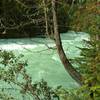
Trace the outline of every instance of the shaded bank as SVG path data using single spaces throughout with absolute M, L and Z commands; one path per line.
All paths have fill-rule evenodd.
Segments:
M 11 31 L 11 30 L 10 31 L 9 30 L 7 32 L 4 31 L 2 32 L 2 31 L 0 32 L 0 39 L 10 39 L 10 38 L 14 38 L 15 39 L 15 38 L 32 38 L 32 37 L 45 38 L 47 36 L 44 34 L 45 33 L 44 31 L 42 32 L 39 29 L 35 29 L 35 31 L 32 31 L 31 29 L 28 29 L 27 31 L 24 32 L 22 31 L 22 32 L 18 32 L 18 30 L 13 30 Z M 67 34 L 67 33 L 64 33 L 64 32 L 66 32 L 66 30 L 63 30 L 63 31 L 60 30 L 60 32 L 61 34 Z M 44 32 L 44 33 L 43 32 Z M 62 33 L 63 32 L 63 33 Z M 52 37 L 52 36 L 51 37 Z

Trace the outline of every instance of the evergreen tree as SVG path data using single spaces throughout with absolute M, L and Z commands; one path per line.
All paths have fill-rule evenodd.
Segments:
M 85 47 L 81 48 L 81 53 L 80 57 L 75 60 L 78 62 L 78 63 L 80 67 L 79 69 L 83 76 L 83 80 L 84 84 L 82 89 L 86 95 L 86 96 L 90 96 L 91 99 L 95 100 L 99 100 L 100 98 L 99 99 L 100 93 L 100 76 L 99 78 L 100 74 L 100 30 L 99 23 L 100 25 L 99 19 L 100 21 L 99 13 L 100 15 L 99 4 L 100 2 L 98 2 L 95 0 L 91 1 L 89 1 L 84 4 L 80 9 L 75 12 L 75 16 L 74 16 L 75 18 L 73 22 L 72 20 L 72 25 L 75 30 L 76 28 L 76 31 L 83 31 L 88 33 L 90 37 L 88 41 L 85 40 L 84 43 L 85 43 Z

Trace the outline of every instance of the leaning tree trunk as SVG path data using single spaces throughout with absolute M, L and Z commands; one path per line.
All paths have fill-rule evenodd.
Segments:
M 76 71 L 76 70 L 72 65 L 67 58 L 62 46 L 61 38 L 58 30 L 58 26 L 56 13 L 55 6 L 55 0 L 52 0 L 52 6 L 53 20 L 54 30 L 54 34 L 55 42 L 59 56 L 61 61 L 65 68 L 74 80 L 76 80 L 81 86 L 82 84 L 82 77 L 79 72 Z

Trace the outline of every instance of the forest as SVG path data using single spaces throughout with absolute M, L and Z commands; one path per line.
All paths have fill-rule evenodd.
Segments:
M 0 0 L 0 100 L 100 100 L 100 0 Z

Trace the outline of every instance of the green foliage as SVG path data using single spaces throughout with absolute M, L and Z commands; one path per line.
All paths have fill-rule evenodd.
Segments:
M 0 92 L 0 100 L 15 100 L 12 96 L 4 93 L 2 92 L 4 91 Z
M 1 59 L 0 66 L 0 81 L 7 84 L 8 87 L 2 86 L 2 88 L 0 88 L 0 99 L 3 100 L 14 100 L 12 99 L 16 100 L 18 98 L 14 97 L 13 99 L 13 92 L 11 92 L 11 94 L 5 92 L 9 91 L 9 89 L 14 90 L 15 88 L 15 90 L 20 92 L 20 94 L 27 96 L 27 95 L 34 99 L 35 100 L 59 100 L 59 98 L 52 88 L 48 86 L 47 82 L 46 82 L 43 80 L 40 81 L 42 82 L 35 82 L 33 85 L 31 77 L 27 74 L 25 66 L 27 65 L 27 62 L 26 61 L 22 61 L 22 59 L 20 59 L 24 56 L 22 55 L 16 56 L 12 53 L 14 52 L 8 51 L 2 51 L 1 49 L 0 54 L 0 61 Z M 10 89 L 9 87 L 10 85 Z M 17 95 L 19 95 L 18 93 Z
M 81 49 L 81 52 L 80 57 L 79 57 L 75 59 L 77 63 L 80 67 L 79 69 L 83 76 L 83 83 L 84 83 L 82 87 L 81 86 L 79 94 L 81 95 L 81 94 L 89 100 L 99 100 L 100 98 L 100 77 L 99 79 L 100 73 L 100 28 L 99 30 L 100 18 L 99 16 L 100 12 L 99 1 L 93 0 L 94 1 L 89 0 L 88 1 L 84 3 L 84 4 L 80 6 L 78 10 L 74 13 L 74 15 L 73 19 L 75 19 L 71 22 L 71 26 L 77 31 L 81 31 L 88 32 L 90 36 L 89 41 L 85 41 L 85 46 L 83 48 L 79 48 Z
M 0 56 L 1 60 L 0 63 L 6 66 L 8 64 L 12 62 L 12 59 L 16 58 L 15 57 L 13 53 L 12 52 L 0 51 Z
M 78 7 L 78 8 L 75 12 L 73 16 L 73 20 L 71 21 L 71 25 L 74 30 L 78 31 L 82 31 L 92 34 L 99 34 L 100 32 L 99 26 L 100 22 L 100 17 L 99 16 L 100 12 L 99 8 L 100 9 L 99 5 L 99 1 L 94 0 L 92 1 L 90 0 L 88 1 L 82 5 Z
M 84 91 L 84 94 L 87 96 L 92 95 L 92 98 L 95 98 L 96 100 L 100 100 L 96 98 L 99 98 L 100 94 L 100 77 L 99 79 L 100 73 L 100 42 L 89 41 L 85 42 L 87 43 L 86 47 L 81 49 L 82 50 L 81 55 L 81 57 L 77 59 L 78 63 L 80 67 L 80 70 L 83 75 L 84 80 L 83 78 L 84 84 L 82 88 L 82 91 Z
M 73 90 L 69 90 L 65 89 L 60 86 L 58 86 L 58 87 L 54 89 L 54 88 L 48 86 L 47 82 L 46 82 L 43 80 L 39 81 L 41 82 L 37 82 L 33 83 L 32 80 L 32 79 L 27 73 L 27 71 L 25 67 L 27 64 L 27 62 L 26 61 L 22 61 L 22 59 L 20 59 L 24 56 L 23 55 L 15 56 L 13 52 L 9 51 L 2 51 L 1 49 L 0 53 L 0 57 L 1 61 L 0 66 L 0 81 L 2 81 L 2 82 L 7 84 L 7 87 L 3 86 L 2 87 L 1 89 L 0 87 L 0 99 L 3 100 L 14 100 L 18 99 L 14 95 L 12 91 L 14 91 L 18 93 L 19 97 L 24 98 L 28 96 L 31 98 L 33 98 L 35 100 L 84 100 L 86 99 L 81 99 L 82 96 L 77 94 L 77 92 Z M 11 89 L 11 92 L 9 93 L 6 91 L 10 91 Z M 17 92 L 18 90 L 19 92 L 19 93 Z
M 63 88 L 60 86 L 58 86 L 55 90 L 55 91 L 59 97 L 60 99 L 61 100 L 80 100 L 80 98 L 77 94 L 75 90 L 71 90 L 67 91 L 69 90 Z
M 9 85 L 6 86 L 10 87 L 8 86 L 11 85 L 15 87 L 17 84 L 20 88 L 22 84 L 21 82 L 20 84 L 20 80 L 18 78 L 19 76 L 26 72 L 25 69 L 25 67 L 27 63 L 26 61 L 22 61 L 21 58 L 24 56 L 22 55 L 18 56 L 18 57 L 13 54 L 13 52 L 9 51 L 10 52 L 6 51 L 2 51 L 1 49 L 0 54 L 0 81 Z M 3 87 L 0 89 L 1 90 L 0 93 L 0 99 L 4 98 L 4 97 L 6 98 L 2 100 L 11 100 L 13 99 L 13 97 L 8 97 L 11 95 L 9 93 L 5 93 L 7 90 L 8 92 L 8 89 Z M 4 96 L 7 95 L 9 96 Z M 11 98 L 12 98 L 12 99 L 9 99 Z

